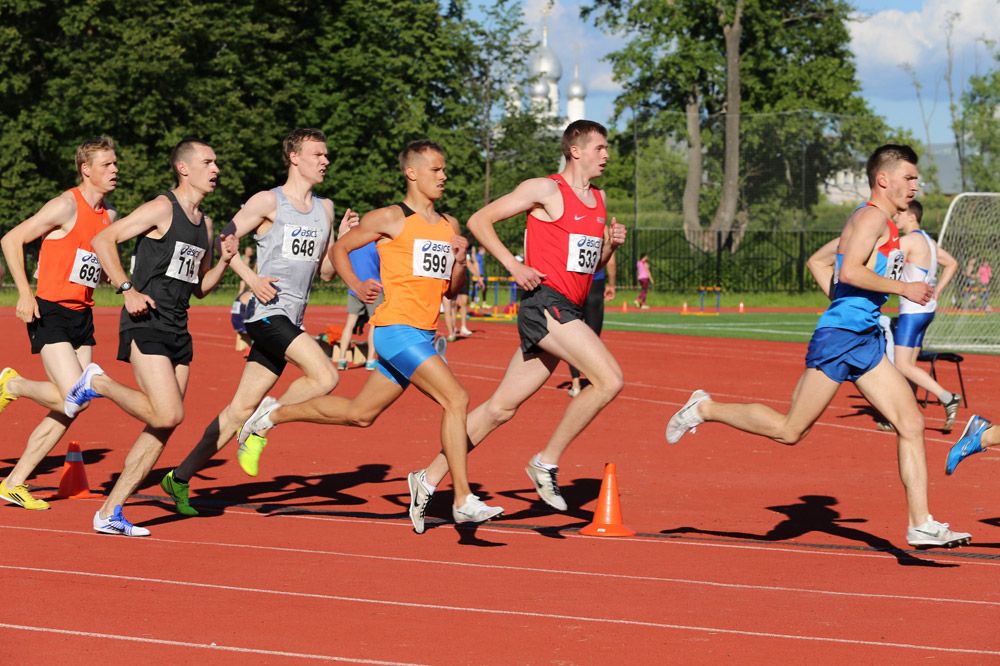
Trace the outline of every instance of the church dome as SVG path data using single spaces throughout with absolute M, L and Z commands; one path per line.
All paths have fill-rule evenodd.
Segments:
M 585 99 L 587 92 L 585 85 L 577 77 L 569 85 L 567 93 L 568 99 Z
M 532 62 L 531 69 L 532 76 L 540 76 L 546 79 L 557 81 L 561 78 L 562 74 L 561 64 L 555 53 L 548 47 L 544 45 L 539 47 Z
M 549 93 L 548 83 L 543 79 L 538 79 L 531 87 L 530 92 L 531 98 L 546 98 Z

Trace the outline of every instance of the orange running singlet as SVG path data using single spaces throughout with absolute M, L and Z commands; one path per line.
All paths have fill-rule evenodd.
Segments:
M 407 325 L 424 330 L 433 330 L 437 328 L 442 297 L 448 289 L 454 261 L 450 245 L 455 230 L 443 215 L 433 224 L 400 202 L 405 218 L 403 229 L 399 236 L 389 241 L 377 243 L 385 301 L 376 309 L 372 322 L 374 326 Z
M 71 192 L 76 200 L 77 209 L 75 222 L 67 235 L 58 239 L 43 238 L 40 248 L 36 296 L 74 310 L 83 310 L 94 306 L 93 290 L 100 282 L 102 275 L 101 267 L 91 243 L 93 237 L 111 223 L 110 217 L 105 207 L 95 210 L 86 200 L 78 188 L 71 188 Z

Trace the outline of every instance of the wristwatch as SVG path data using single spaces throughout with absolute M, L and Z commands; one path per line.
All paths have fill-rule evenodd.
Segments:
M 120 294 L 131 289 L 133 285 L 130 281 L 125 281 L 120 284 L 121 285 L 117 288 L 116 293 Z

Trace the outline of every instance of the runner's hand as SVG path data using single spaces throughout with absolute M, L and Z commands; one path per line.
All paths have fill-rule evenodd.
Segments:
M 926 283 L 921 281 L 919 282 L 907 282 L 903 283 L 903 290 L 900 295 L 910 301 L 923 305 L 929 302 L 933 293 L 933 289 Z
M 452 235 L 451 244 L 452 252 L 455 258 L 455 263 L 459 265 L 466 265 L 467 250 L 468 246 L 468 241 L 465 237 L 458 235 Z
M 618 224 L 616 218 L 612 217 L 611 226 L 609 232 L 609 242 L 612 248 L 616 248 L 619 247 L 625 243 L 627 229 L 624 225 Z
M 257 276 L 250 286 L 258 302 L 265 304 L 270 302 L 277 296 L 278 290 L 272 285 L 280 280 L 274 277 L 261 276 Z
M 365 303 L 374 303 L 383 289 L 381 284 L 376 280 L 372 278 L 365 281 L 362 285 L 361 292 L 358 294 L 361 300 Z
M 230 234 L 228 235 L 220 235 L 220 245 L 219 249 L 220 253 L 220 261 L 228 263 L 239 251 L 239 247 L 238 240 L 235 234 Z
M 611 301 L 615 298 L 616 294 L 616 285 L 606 285 L 604 292 L 604 301 Z
M 341 236 L 347 232 L 360 224 L 360 218 L 357 212 L 349 208 L 345 212 L 340 224 L 338 231 L 338 237 Z
M 134 289 L 130 289 L 124 292 L 124 304 L 126 309 L 131 316 L 142 316 L 147 314 L 150 309 L 156 309 L 155 301 L 150 297 Z
M 541 284 L 546 275 L 540 272 L 535 269 L 520 262 L 518 262 L 511 271 L 511 276 L 517 284 L 519 288 L 529 291 L 533 290 Z
M 40 315 L 36 299 L 32 296 L 19 296 L 16 307 L 16 316 L 22 321 L 26 323 L 30 323 L 36 319 L 40 318 Z

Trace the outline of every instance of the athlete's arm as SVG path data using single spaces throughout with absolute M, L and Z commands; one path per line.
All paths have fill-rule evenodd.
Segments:
M 238 240 L 234 234 L 221 236 L 221 242 L 219 246 L 220 257 L 215 266 L 211 266 L 214 250 L 212 220 L 205 215 L 204 224 L 208 240 L 209 249 L 205 254 L 202 259 L 199 271 L 200 281 L 192 293 L 198 298 L 202 298 L 215 289 L 233 258 L 238 255 Z
M 329 237 L 328 245 L 324 254 L 320 272 L 320 276 L 323 281 L 331 281 L 336 274 L 336 269 L 329 254 L 336 239 L 335 235 L 331 233 Z M 356 212 L 349 208 L 345 212 L 341 220 L 337 237 L 342 235 L 359 224 L 360 218 Z M 327 200 L 329 203 L 328 215 L 331 222 L 334 218 L 334 211 L 332 201 Z
M 562 214 L 562 203 L 557 184 L 553 180 L 546 178 L 536 178 L 524 181 L 513 191 L 488 204 L 470 217 L 468 227 L 483 247 L 499 260 L 502 265 L 506 268 L 520 288 L 530 291 L 540 285 L 546 275 L 517 260 L 513 253 L 500 240 L 494 228 L 495 224 L 521 213 L 540 209 L 551 219 L 558 219 Z
M 451 240 L 451 247 L 454 258 L 453 268 L 448 289 L 445 296 L 451 299 L 455 298 L 464 291 L 466 283 L 466 276 L 468 241 L 460 232 L 460 226 L 456 218 L 445 214 L 445 218 L 451 224 L 454 234 Z
M 141 205 L 134 211 L 117 222 L 109 226 L 93 237 L 92 244 L 104 271 L 108 276 L 109 280 L 116 288 L 128 281 L 128 277 L 121 263 L 117 248 L 118 244 L 154 230 L 162 237 L 169 229 L 173 216 L 173 208 L 171 202 L 164 194 Z M 133 288 L 124 292 L 124 303 L 127 310 L 131 315 L 143 315 L 149 307 L 156 309 L 155 303 L 152 298 Z
M 608 261 L 613 257 L 617 248 L 624 244 L 626 237 L 626 226 L 618 224 L 616 218 L 612 217 L 611 224 L 605 227 L 604 234 L 604 239 L 602 245 L 602 254 L 598 264 L 595 270 L 599 270 L 607 265 Z
M 36 301 L 33 295 L 31 285 L 26 273 L 24 259 L 24 246 L 42 236 L 73 222 L 76 214 L 76 203 L 72 196 L 63 194 L 50 200 L 35 214 L 17 225 L 7 232 L 0 241 L 9 272 L 18 290 L 18 300 L 16 306 L 16 316 L 25 323 L 29 323 L 40 316 Z
M 604 293 L 604 298 L 606 301 L 610 301 L 614 299 L 616 295 L 616 255 L 612 254 L 605 267 L 606 273 L 606 283 Z
M 836 261 L 836 249 L 841 238 L 837 237 L 825 244 L 810 256 L 806 262 L 806 266 L 825 295 L 830 299 L 833 292 L 833 285 L 834 269 Z
M 864 208 L 856 212 L 848 222 L 841 237 L 840 251 L 842 258 L 839 276 L 840 281 L 860 289 L 890 294 L 900 295 L 916 303 L 925 304 L 930 298 L 931 290 L 925 282 L 905 282 L 879 276 L 866 265 L 875 249 L 877 242 L 886 230 L 886 224 L 884 214 L 876 208 Z
M 938 246 L 937 255 L 938 265 L 943 269 L 934 291 L 934 298 L 938 299 L 957 272 L 959 266 L 957 260 L 949 253 Z
M 359 225 L 341 236 L 330 250 L 329 254 L 337 273 L 349 288 L 365 303 L 374 303 L 382 289 L 382 285 L 378 280 L 370 279 L 362 283 L 353 270 L 348 255 L 352 251 L 382 238 L 393 238 L 400 233 L 404 222 L 402 211 L 398 206 L 390 206 L 371 211 L 361 218 Z
M 250 198 L 233 217 L 231 222 L 222 230 L 221 235 L 232 235 L 237 239 L 259 230 L 261 234 L 265 233 L 273 223 L 277 208 L 277 198 L 273 191 L 265 190 L 257 193 Z M 243 260 L 242 255 L 238 254 L 229 260 L 229 267 L 241 278 L 241 282 L 251 289 L 259 302 L 268 303 L 277 295 L 277 291 L 272 285 L 279 280 L 273 277 L 260 276 Z

